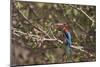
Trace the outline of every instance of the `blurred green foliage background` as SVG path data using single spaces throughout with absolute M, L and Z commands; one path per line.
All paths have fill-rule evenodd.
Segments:
M 67 56 L 65 51 L 66 47 L 65 49 L 66 46 L 64 42 L 64 37 L 62 32 L 58 30 L 53 26 L 55 23 L 62 22 L 67 23 L 70 27 L 72 33 L 72 37 L 73 45 L 80 46 L 82 46 L 86 52 L 75 49 L 72 49 L 72 58 L 73 62 L 86 62 L 95 61 L 96 59 L 96 6 L 88 5 L 77 5 L 69 4 L 47 3 L 31 2 L 17 1 L 13 1 L 12 3 L 11 10 L 12 14 L 11 15 L 12 20 L 11 25 L 11 44 L 12 48 L 11 53 L 12 51 L 11 58 L 11 63 L 17 65 L 37 64 L 41 64 L 60 63 L 66 63 L 67 61 Z

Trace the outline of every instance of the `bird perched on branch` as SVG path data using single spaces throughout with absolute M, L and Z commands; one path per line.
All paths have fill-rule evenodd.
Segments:
M 67 58 L 67 62 L 72 62 L 72 52 L 71 48 L 72 42 L 72 37 L 69 26 L 67 25 L 69 24 L 63 23 L 58 23 L 54 25 L 57 30 L 58 28 L 58 30 L 63 32 L 65 36 L 65 40 L 66 44 L 65 42 L 66 46 L 66 50 Z
M 71 33 L 73 33 L 74 36 L 75 34 L 72 30 L 71 32 L 71 29 L 68 24 L 64 23 L 57 23 L 53 25 L 55 26 L 54 27 L 58 30 L 63 32 L 65 36 L 65 38 L 66 50 L 67 58 L 67 62 L 72 62 L 72 48 L 79 50 L 85 53 L 90 55 L 91 56 L 93 54 L 86 52 L 88 51 L 84 50 L 84 47 L 78 45 L 78 46 L 72 44 L 72 37 Z M 77 36 L 75 36 L 75 37 L 76 37 Z

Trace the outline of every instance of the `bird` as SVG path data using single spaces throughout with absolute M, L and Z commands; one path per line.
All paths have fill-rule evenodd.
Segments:
M 72 48 L 71 50 L 72 42 L 72 37 L 69 26 L 67 25 L 69 24 L 63 23 L 57 23 L 53 26 L 57 27 L 55 28 L 63 32 L 65 37 L 65 41 L 66 49 L 67 61 L 68 62 L 72 62 Z

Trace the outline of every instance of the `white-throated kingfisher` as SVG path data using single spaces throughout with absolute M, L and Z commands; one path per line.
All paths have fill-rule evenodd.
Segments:
M 72 37 L 71 33 L 69 29 L 69 26 L 65 23 L 59 23 L 55 24 L 55 27 L 59 30 L 64 32 L 65 38 L 66 50 L 67 58 L 67 62 L 72 62 L 72 52 L 71 48 L 72 42 Z

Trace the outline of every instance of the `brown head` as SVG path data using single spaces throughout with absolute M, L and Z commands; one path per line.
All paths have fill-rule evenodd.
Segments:
M 64 23 L 57 23 L 53 25 L 55 26 L 54 27 L 60 31 L 69 31 L 69 28 L 68 24 Z

